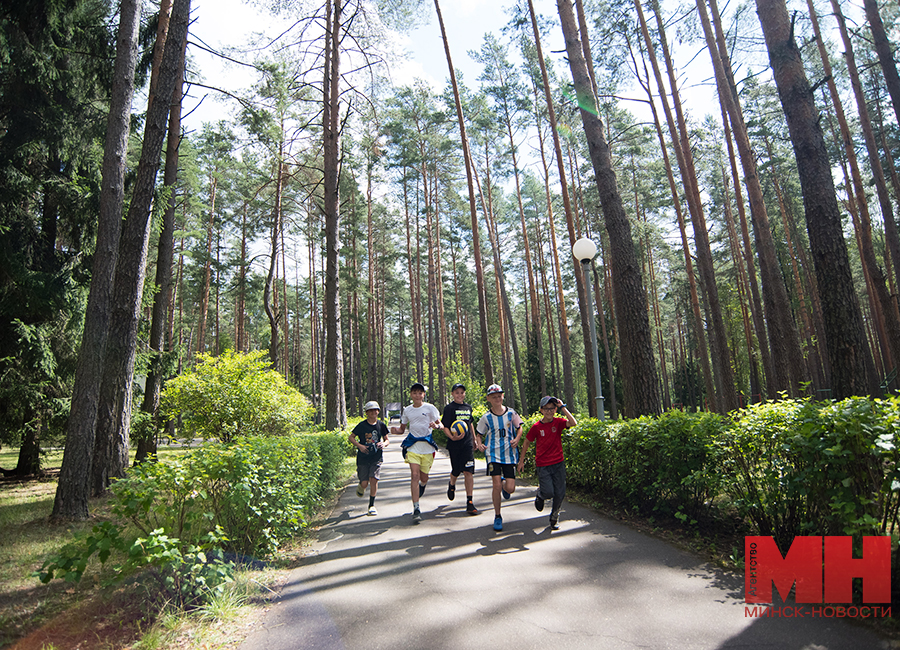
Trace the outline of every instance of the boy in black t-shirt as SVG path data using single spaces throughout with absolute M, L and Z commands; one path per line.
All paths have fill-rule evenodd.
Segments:
M 451 475 L 447 492 L 449 500 L 454 500 L 456 481 L 460 474 L 464 474 L 464 482 L 467 498 L 466 510 L 469 515 L 476 515 L 480 511 L 473 505 L 474 471 L 474 442 L 472 409 L 471 405 L 465 403 L 466 387 L 458 382 L 451 389 L 453 401 L 446 405 L 443 411 L 441 422 L 448 439 L 447 447 L 451 463 Z M 467 424 L 467 430 L 464 435 L 458 436 L 451 430 L 451 426 L 455 420 L 461 420 Z
M 357 472 L 360 483 L 356 490 L 358 496 L 363 497 L 367 486 L 370 486 L 370 495 L 367 515 L 374 515 L 378 514 L 374 504 L 377 491 L 377 485 L 383 460 L 383 450 L 389 443 L 387 426 L 378 417 L 380 413 L 380 405 L 375 401 L 368 401 L 364 407 L 367 419 L 359 423 L 348 436 L 348 441 L 357 448 Z

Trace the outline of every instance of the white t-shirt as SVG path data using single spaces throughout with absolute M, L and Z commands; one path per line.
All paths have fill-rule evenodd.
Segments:
M 401 423 L 407 425 L 406 429 L 408 433 L 417 438 L 423 438 L 433 433 L 430 423 L 436 420 L 440 420 L 440 414 L 435 406 L 424 401 L 421 406 L 417 407 L 410 405 L 405 408 L 401 417 Z M 436 450 L 430 444 L 424 441 L 418 441 L 408 448 L 408 451 L 421 454 L 431 454 Z

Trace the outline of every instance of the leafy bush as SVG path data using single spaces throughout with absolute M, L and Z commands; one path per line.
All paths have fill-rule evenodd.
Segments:
M 117 580 L 139 573 L 150 577 L 162 595 L 187 607 L 218 592 L 231 578 L 233 566 L 224 560 L 223 550 L 246 556 L 270 555 L 281 543 L 305 527 L 314 509 L 339 485 L 341 470 L 349 450 L 343 431 L 273 438 L 264 436 L 243 438 L 228 446 L 212 442 L 168 463 L 144 463 L 131 469 L 125 479 L 115 482 L 111 489 L 111 509 L 117 521 L 100 524 L 87 536 L 75 541 L 45 563 L 38 575 L 44 583 L 56 578 L 78 581 L 94 553 L 104 563 L 112 556 L 123 558 L 116 567 Z
M 268 362 L 264 360 L 265 350 L 245 354 L 228 351 L 216 357 L 205 354 L 198 355 L 199 362 L 192 370 L 167 381 L 161 396 L 161 412 L 164 418 L 180 418 L 182 425 L 181 434 L 188 438 L 216 439 L 225 444 L 241 436 L 264 435 L 285 435 L 297 432 L 298 428 L 313 418 L 315 411 L 306 397 L 288 385 L 280 374 L 268 368 Z
M 336 487 L 347 449 L 344 437 L 338 432 L 273 438 L 261 437 L 242 438 L 231 445 L 207 444 L 170 463 L 145 463 L 133 469 L 127 478 L 114 484 L 113 512 L 146 534 L 160 528 L 172 536 L 196 539 L 219 526 L 228 540 L 226 550 L 253 556 L 270 554 L 282 542 L 303 528 L 324 497 Z
M 852 398 L 837 402 L 784 401 L 751 406 L 721 440 L 725 451 L 723 466 L 725 491 L 762 535 L 772 535 L 785 549 L 795 535 L 812 534 L 820 535 L 875 534 L 885 530 L 894 501 L 893 492 L 900 488 L 897 477 L 898 401 Z
M 166 535 L 162 529 L 152 530 L 146 537 L 125 535 L 121 527 L 108 521 L 93 527 L 90 534 L 64 547 L 58 555 L 48 560 L 36 574 L 44 584 L 55 578 L 73 582 L 80 580 L 91 557 L 96 553 L 103 564 L 113 555 L 117 560 L 109 583 L 116 584 L 140 574 L 152 598 L 159 598 L 165 602 L 174 602 L 184 609 L 196 606 L 215 594 L 221 594 L 227 584 L 233 581 L 234 564 L 226 561 L 220 547 L 225 540 L 220 529 L 206 534 L 200 544 L 188 543 Z

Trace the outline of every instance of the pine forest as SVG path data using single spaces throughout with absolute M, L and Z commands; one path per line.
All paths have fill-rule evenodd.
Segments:
M 600 394 L 607 418 L 631 418 L 676 409 L 729 412 L 756 402 L 786 398 L 838 399 L 896 392 L 900 362 L 900 236 L 896 214 L 900 192 L 900 85 L 895 54 L 900 38 L 900 6 L 895 2 L 832 0 L 686 0 L 507 0 L 504 24 L 481 35 L 480 48 L 468 52 L 479 72 L 464 75 L 453 64 L 466 55 L 444 24 L 440 0 L 259 0 L 254 10 L 285 27 L 226 51 L 192 37 L 192 19 L 216 5 L 192 6 L 190 0 L 18 0 L 0 9 L 0 445 L 20 449 L 18 466 L 3 473 L 23 475 L 39 472 L 42 447 L 66 447 L 54 515 L 83 518 L 89 494 L 101 494 L 127 468 L 130 451 L 145 459 L 177 424 L 159 416 L 160 393 L 167 382 L 208 356 L 264 351 L 266 362 L 307 398 L 322 429 L 342 428 L 367 402 L 406 403 L 412 381 L 428 386 L 428 401 L 442 407 L 456 381 L 466 384 L 473 404 L 496 382 L 519 413 L 534 413 L 542 395 L 556 395 L 583 416 L 597 417 Z M 443 86 L 393 80 L 401 36 L 424 22 L 441 27 L 433 54 L 445 61 Z M 241 92 L 225 91 L 195 66 L 200 51 L 231 61 L 256 80 Z M 185 126 L 200 99 L 227 107 L 221 119 Z M 573 244 L 584 237 L 596 244 L 596 258 L 583 262 L 573 257 Z M 596 334 L 599 376 L 595 376 L 592 323 Z

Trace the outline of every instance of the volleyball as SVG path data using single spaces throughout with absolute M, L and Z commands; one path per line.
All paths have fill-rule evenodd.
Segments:
M 464 436 L 468 431 L 468 424 L 461 420 L 457 420 L 452 423 L 450 429 L 454 435 L 460 436 Z

